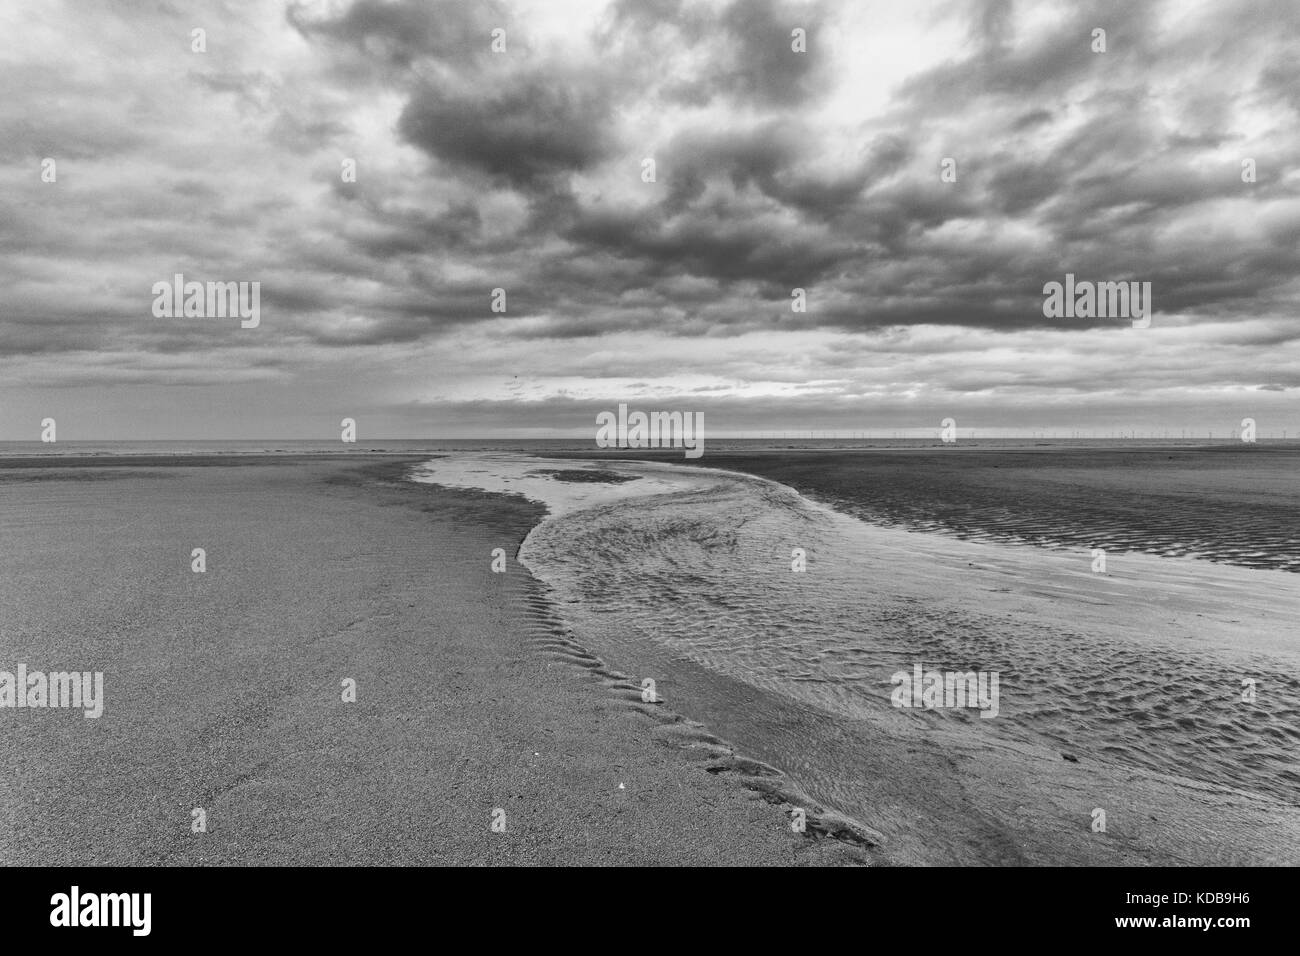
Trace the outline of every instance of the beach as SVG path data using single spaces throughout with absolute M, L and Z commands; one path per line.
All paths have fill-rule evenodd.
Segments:
M 537 583 L 514 561 L 515 550 L 543 511 L 519 499 L 416 485 L 401 478 L 415 460 L 396 457 L 283 456 L 6 459 L 0 466 L 0 668 L 99 671 L 104 674 L 104 711 L 96 720 L 65 710 L 0 710 L 0 862 L 6 865 L 519 864 L 761 865 L 867 861 L 855 845 L 793 833 L 787 809 L 745 784 L 745 769 L 691 722 L 641 702 L 639 686 L 603 673 L 600 664 L 568 644 Z M 490 571 L 495 547 L 507 554 L 505 574 Z M 206 572 L 191 571 L 195 547 L 206 551 Z M 343 703 L 343 680 L 355 680 L 356 702 Z M 197 808 L 204 810 L 206 832 L 194 832 Z
M 1283 478 L 1294 452 L 1263 458 L 1250 486 L 1273 537 L 1252 544 L 1225 451 L 1191 456 L 1143 494 L 1143 523 L 1122 524 L 1135 505 L 1134 462 L 1056 450 L 775 450 L 715 455 L 691 466 L 662 456 L 513 448 L 392 453 L 156 454 L 0 458 L 0 670 L 103 672 L 102 712 L 1 708 L 0 863 L 28 864 L 333 865 L 1293 865 L 1299 861 L 1297 642 L 1282 623 L 1300 614 L 1300 578 L 1290 571 L 1292 504 Z M 992 675 L 995 698 L 976 709 L 898 706 L 898 676 L 937 669 Z M 1119 524 L 1128 529 L 1099 574 L 1089 544 Z M 1260 692 L 1244 703 L 1243 678 Z

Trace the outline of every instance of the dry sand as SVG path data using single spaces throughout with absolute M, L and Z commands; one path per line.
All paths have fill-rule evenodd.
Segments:
M 866 855 L 843 842 L 793 834 L 786 808 L 747 785 L 715 740 L 640 696 L 566 641 L 536 582 L 512 558 L 541 509 L 519 501 L 402 482 L 403 462 L 349 458 L 10 460 L 0 464 L 0 668 L 103 670 L 106 712 L 97 720 L 64 710 L 0 710 L 0 864 L 767 864 L 863 862 Z M 507 574 L 490 573 L 491 551 L 500 546 L 509 557 Z M 191 549 L 206 549 L 207 573 L 191 572 Z M 342 679 L 356 679 L 358 702 L 341 702 Z M 191 833 L 192 809 L 207 813 L 207 833 Z M 494 808 L 505 809 L 506 832 L 490 829 Z

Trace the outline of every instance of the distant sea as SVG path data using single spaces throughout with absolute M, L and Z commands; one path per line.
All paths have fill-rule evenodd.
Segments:
M 569 454 L 587 452 L 607 456 L 609 451 L 596 448 L 593 437 L 526 439 L 362 439 L 346 445 L 337 439 L 92 441 L 60 440 L 54 444 L 37 441 L 0 441 L 0 457 L 69 456 L 95 456 L 360 453 L 412 454 L 458 452 L 514 452 L 547 455 L 561 452 Z M 924 449 L 945 447 L 933 438 L 706 438 L 703 465 L 710 455 L 722 452 L 741 453 L 766 450 Z M 1226 437 L 1218 439 L 1122 439 L 962 438 L 957 448 L 1017 449 L 1028 448 L 1189 448 L 1241 446 L 1238 440 Z M 1260 439 L 1258 447 L 1273 446 L 1300 449 L 1300 439 Z M 680 450 L 669 457 L 681 458 Z
M 1248 445 L 1234 439 L 1193 443 L 1183 439 L 963 439 L 954 447 L 933 439 L 761 438 L 707 439 L 703 458 L 685 459 L 682 450 L 599 449 L 591 438 L 551 439 L 382 439 L 345 444 L 337 440 L 278 440 L 0 442 L 0 459 L 300 455 L 304 454 L 421 456 L 519 454 L 541 457 L 644 460 L 741 472 L 775 480 L 838 510 L 875 524 L 1038 546 L 1144 552 L 1167 557 L 1195 557 L 1243 566 L 1300 572 L 1300 440 L 1264 440 Z

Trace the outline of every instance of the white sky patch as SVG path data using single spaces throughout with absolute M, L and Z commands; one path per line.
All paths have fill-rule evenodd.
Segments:
M 834 91 L 816 114 L 827 125 L 862 123 L 883 115 L 891 106 L 893 94 L 906 79 L 955 56 L 965 41 L 965 28 L 956 17 L 936 17 L 943 5 L 932 2 L 851 4 L 842 4 L 828 14 L 821 32 L 810 37 L 810 52 L 813 44 L 826 44 L 840 70 Z

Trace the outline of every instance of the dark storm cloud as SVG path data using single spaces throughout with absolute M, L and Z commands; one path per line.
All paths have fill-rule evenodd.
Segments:
M 744 105 L 770 109 L 787 109 L 815 99 L 833 78 L 827 57 L 793 53 L 794 29 L 803 29 L 805 49 L 815 52 L 829 17 L 824 2 L 782 2 L 778 0 L 740 0 L 718 5 L 659 0 L 649 3 L 627 0 L 612 5 L 610 26 L 602 35 L 602 43 L 613 46 L 630 39 L 626 52 L 638 60 L 636 47 L 660 51 L 701 50 L 708 56 L 703 67 L 697 62 L 667 78 L 664 88 L 667 98 L 681 105 L 705 105 L 722 96 Z
M 783 4 L 775 0 L 736 0 L 723 13 L 718 23 L 727 35 L 723 45 L 729 55 L 717 75 L 715 89 L 759 104 L 775 106 L 793 106 L 815 95 L 827 73 L 823 68 L 827 61 L 822 57 L 792 54 L 792 29 L 802 28 L 813 45 L 817 44 L 824 15 L 819 4 Z
M 725 130 L 692 128 L 677 135 L 664 152 L 668 194 L 659 207 L 666 214 L 689 212 L 711 183 L 725 181 L 739 194 L 751 188 L 770 200 L 812 221 L 836 219 L 855 212 L 860 194 L 870 186 L 887 180 L 900 171 L 910 154 L 909 146 L 901 137 L 887 134 L 876 137 L 870 144 L 862 161 L 848 169 L 830 174 L 811 170 L 808 164 L 819 157 L 816 133 L 796 117 L 768 120 L 752 126 L 734 126 Z
M 1278 57 L 1260 72 L 1258 80 L 1259 89 L 1272 100 L 1284 104 L 1297 113 L 1300 113 L 1300 61 L 1287 57 Z
M 1294 265 L 1278 248 L 1242 250 L 1193 277 L 1163 259 L 1152 235 L 1186 209 L 1241 194 L 1233 169 L 1211 169 L 1201 160 L 1226 134 L 1167 128 L 1149 88 L 1150 61 L 1163 51 L 1151 7 L 1101 0 L 1069 8 L 1059 28 L 1023 38 L 1016 3 L 1004 0 L 957 8 L 970 24 L 970 53 L 909 78 L 899 89 L 898 115 L 919 120 L 870 133 L 857 162 L 829 169 L 816 164 L 822 146 L 798 106 L 824 93 L 833 58 L 791 53 L 790 30 L 807 28 L 812 50 L 828 17 L 821 6 L 784 6 L 765 1 L 707 8 L 692 4 L 618 5 L 604 29 L 607 45 L 709 50 L 708 69 L 655 86 L 633 55 L 616 81 L 599 61 L 563 68 L 530 64 L 505 74 L 487 73 L 481 61 L 457 82 L 414 82 L 398 123 L 399 134 L 467 183 L 497 182 L 528 195 L 533 211 L 520 237 L 564 239 L 554 255 L 616 261 L 621 268 L 587 276 L 581 291 L 567 287 L 559 264 L 527 271 L 538 301 L 551 303 L 556 335 L 616 327 L 645 316 L 620 299 L 638 283 L 653 291 L 680 275 L 712 280 L 722 301 L 740 293 L 776 302 L 792 287 L 831 282 L 840 303 L 803 320 L 843 329 L 939 322 L 1000 329 L 1050 325 L 1041 315 L 1042 285 L 1067 271 L 1156 281 L 1165 308 L 1218 310 L 1266 295 Z M 767 117 L 684 127 L 657 153 L 661 185 L 657 200 L 636 210 L 574 197 L 571 177 L 595 173 L 616 156 L 626 135 L 616 118 L 629 103 L 657 89 L 675 97 L 688 88 L 690 103 L 760 107 Z M 361 3 L 319 32 L 402 62 L 463 54 L 448 37 L 464 37 L 469 27 L 434 26 L 404 4 L 390 10 Z M 392 225 L 353 242 L 364 256 L 411 255 L 447 244 L 470 245 L 480 224 L 469 197 L 460 217 Z M 946 236 L 945 228 L 970 220 L 1032 228 L 1046 239 L 1031 250 L 985 249 L 987 238 Z M 951 151 L 961 153 L 962 187 L 946 188 L 916 174 L 928 141 L 945 122 Z M 665 317 L 667 324 L 696 326 L 701 313 L 687 307 Z M 1090 49 L 1091 29 L 1106 28 L 1109 51 L 1101 58 Z M 744 327 L 747 313 L 714 320 L 723 326 Z M 1256 186 L 1267 190 L 1276 175 L 1265 170 Z M 655 292 L 660 308 L 671 310 L 671 297 Z
M 546 178 L 582 170 L 600 161 L 607 148 L 607 133 L 611 104 L 604 89 L 554 68 L 516 78 L 505 89 L 476 87 L 454 94 L 434 86 L 423 86 L 413 94 L 398 123 L 402 137 L 433 156 L 463 168 L 506 179 L 514 186 L 529 187 Z
M 314 17 L 305 4 L 290 4 L 287 10 L 288 22 L 306 38 L 334 41 L 350 47 L 358 54 L 394 66 L 407 67 L 418 60 L 430 58 L 463 64 L 485 52 L 484 38 L 496 27 L 505 28 L 508 23 L 504 7 L 489 0 L 478 0 L 471 4 L 456 0 L 357 0 L 337 17 Z
M 1130 2 L 1126 0 L 1085 0 L 1067 5 L 1055 4 L 1053 9 L 1064 10 L 1064 23 L 1032 42 L 1017 38 L 1019 26 L 1014 0 L 978 0 L 974 3 L 951 3 L 949 16 L 968 18 L 973 51 L 967 57 L 949 62 L 906 81 L 900 89 L 900 98 L 922 109 L 926 116 L 960 113 L 976 101 L 990 97 L 1042 97 L 1049 100 L 1116 60 L 1131 62 L 1145 60 L 1144 40 L 1157 33 L 1152 27 L 1156 4 Z M 1099 61 L 1091 48 L 1092 30 L 1099 27 L 1107 31 L 1107 61 Z
M 575 226 L 568 237 L 586 246 L 640 262 L 649 278 L 685 274 L 726 280 L 759 279 L 788 285 L 814 278 L 852 254 L 851 248 L 828 240 L 826 236 L 808 237 L 777 230 L 759 220 L 732 214 L 736 207 L 726 202 L 706 207 L 696 203 L 690 216 L 661 219 L 615 212 L 591 215 Z
M 909 79 L 900 89 L 900 107 L 929 125 L 947 121 L 961 136 L 946 135 L 964 170 L 963 192 L 976 194 L 975 209 L 936 208 L 932 217 L 904 201 L 904 221 L 914 226 L 896 234 L 891 253 L 903 261 L 923 256 L 927 231 L 972 213 L 987 221 L 1021 221 L 1044 235 L 1044 255 L 990 263 L 1008 308 L 953 309 L 961 322 L 1013 328 L 1033 321 L 1032 300 L 1015 290 L 1036 288 L 1062 271 L 1092 272 L 1095 278 L 1140 278 L 1154 281 L 1162 308 L 1217 314 L 1229 308 L 1276 307 L 1278 293 L 1300 265 L 1286 231 L 1252 237 L 1248 247 L 1206 247 L 1191 269 L 1186 248 L 1170 248 L 1157 239 L 1182 217 L 1219 201 L 1259 201 L 1277 193 L 1277 169 L 1261 168 L 1257 182 L 1243 187 L 1238 162 L 1212 155 L 1235 135 L 1232 129 L 1170 128 L 1170 100 L 1154 91 L 1154 83 L 1193 56 L 1217 60 L 1216 80 L 1200 82 L 1194 109 L 1177 118 L 1185 122 L 1205 113 L 1222 115 L 1227 123 L 1248 98 L 1259 45 L 1269 45 L 1268 15 L 1236 5 L 1246 22 L 1259 28 L 1247 45 L 1232 11 L 1215 11 L 1211 27 L 1187 38 L 1156 27 L 1156 4 L 1097 2 L 1062 7 L 1063 25 L 1022 39 L 1016 11 L 1025 5 L 998 0 L 964 9 L 970 23 L 971 53 Z M 1260 73 L 1259 87 L 1272 93 L 1278 85 L 1277 58 Z M 1106 28 L 1108 51 L 1098 55 L 1089 49 L 1093 27 Z M 957 275 L 974 250 L 954 249 L 946 276 Z M 962 289 L 932 289 L 947 308 Z M 1080 115 L 1062 137 L 1056 127 L 1070 110 Z M 1274 41 L 1295 50 L 1296 35 Z M 895 318 L 890 308 L 880 318 Z
M 472 202 L 464 200 L 439 215 L 429 215 L 415 210 L 387 214 L 382 221 L 382 229 L 354 242 L 368 257 L 383 259 L 403 255 L 423 255 L 431 249 L 453 244 L 464 249 L 475 245 L 481 225 L 481 217 L 477 208 Z

